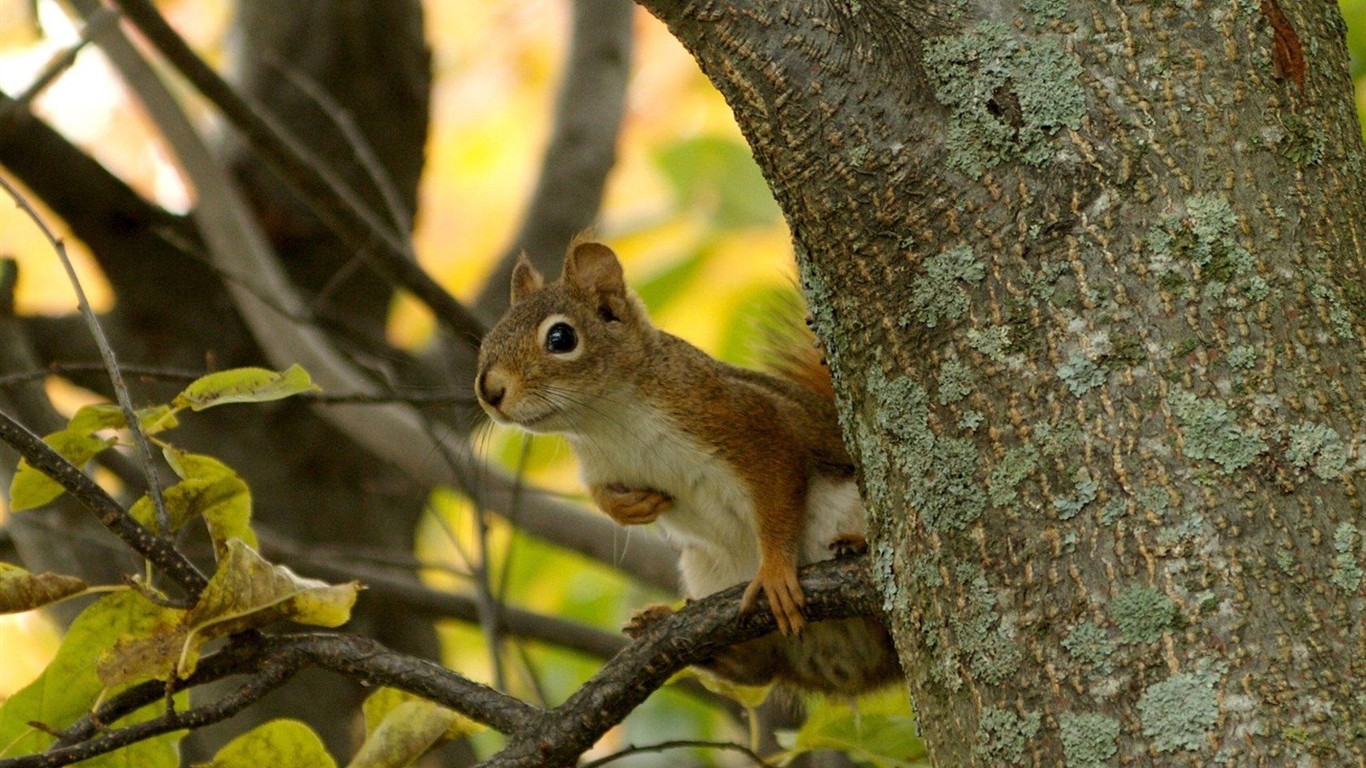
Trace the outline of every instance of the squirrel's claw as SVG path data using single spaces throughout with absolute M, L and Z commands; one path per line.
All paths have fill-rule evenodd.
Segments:
M 760 591 L 765 593 L 779 630 L 784 635 L 799 634 L 805 623 L 802 611 L 805 601 L 804 594 L 797 578 L 795 564 L 787 563 L 772 567 L 765 562 L 756 576 L 749 584 L 742 599 L 740 610 L 744 614 L 754 608 Z
M 592 491 L 594 500 L 603 511 L 619 524 L 626 525 L 640 525 L 652 522 L 673 506 L 673 498 L 667 494 L 649 488 L 637 489 L 629 488 L 619 482 L 606 485 L 595 486 Z
M 647 631 L 650 627 L 674 613 L 674 609 L 666 604 L 659 603 L 648 606 L 635 612 L 629 621 L 622 629 L 623 634 L 633 639 L 637 639 Z

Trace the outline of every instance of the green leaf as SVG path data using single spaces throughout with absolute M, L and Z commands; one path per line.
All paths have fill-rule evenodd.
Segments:
M 78 410 L 68 424 L 67 431 L 84 434 L 89 434 L 106 429 L 122 429 L 126 427 L 126 421 L 120 405 L 109 403 L 100 403 L 85 406 Z M 145 434 L 154 434 L 179 425 L 173 408 L 163 404 L 135 410 L 139 425 Z
M 177 407 L 189 407 L 195 411 L 230 403 L 248 403 L 278 400 L 300 393 L 319 390 L 304 369 L 296 364 L 281 373 L 261 368 L 247 367 L 218 372 L 204 376 L 187 386 L 172 402 Z
M 472 733 L 480 726 L 450 710 L 431 702 L 394 689 L 381 689 L 367 699 L 364 706 L 367 737 L 347 768 L 399 768 L 412 764 L 433 747 L 445 741 Z
M 922 741 L 916 736 L 915 720 L 903 691 L 899 689 L 862 698 L 852 704 L 832 700 L 822 701 L 811 709 L 806 721 L 797 733 L 794 747 L 797 752 L 825 749 L 845 751 L 856 759 L 868 761 L 881 768 L 922 765 L 927 753 Z
M 736 140 L 715 136 L 703 136 L 681 140 L 666 147 L 657 154 L 656 161 L 670 183 L 678 205 L 697 208 L 709 212 L 713 226 L 722 230 L 770 224 L 779 220 L 780 211 L 747 146 Z
M 51 573 L 35 574 L 13 565 L 0 562 L 0 614 L 29 611 L 83 592 L 88 587 L 84 581 L 76 577 Z
M 335 768 L 336 762 L 326 750 L 320 738 L 309 726 L 297 720 L 278 719 L 263 724 L 237 737 L 221 748 L 210 762 L 197 764 L 195 768 Z
M 9 698 L 0 708 L 0 758 L 40 753 L 52 742 L 52 736 L 30 726 L 29 722 L 39 722 L 56 729 L 65 728 L 84 715 L 99 698 L 104 687 L 96 672 L 96 659 L 123 638 L 141 636 L 166 624 L 168 610 L 157 606 L 132 590 L 107 596 L 91 604 L 73 622 L 53 660 L 38 679 Z M 168 734 L 86 762 L 80 766 L 122 766 L 142 768 L 174 768 L 179 765 L 177 745 L 183 734 Z M 119 727 L 155 717 L 163 710 L 164 702 L 157 702 L 112 725 Z M 178 695 L 179 706 L 184 706 L 189 699 Z
M 12 480 L 9 495 L 11 511 L 20 511 L 39 507 L 61 496 L 66 491 L 59 483 L 21 459 Z M 42 440 L 76 467 L 83 467 L 99 453 L 113 445 L 116 440 L 101 438 L 68 430 L 62 430 L 45 436 Z

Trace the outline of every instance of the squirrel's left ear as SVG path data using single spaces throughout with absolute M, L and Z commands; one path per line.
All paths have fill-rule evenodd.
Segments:
M 517 304 L 521 298 L 542 287 L 544 281 L 542 276 L 531 263 L 526 253 L 520 253 L 512 274 L 511 285 L 511 304 Z
M 561 280 L 571 289 L 597 303 L 598 314 L 606 321 L 622 320 L 631 314 L 631 302 L 628 297 L 622 268 L 616 254 L 607 246 L 598 242 L 584 241 L 572 243 L 566 257 Z

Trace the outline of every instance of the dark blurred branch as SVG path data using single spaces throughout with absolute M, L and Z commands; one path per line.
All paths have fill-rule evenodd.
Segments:
M 423 270 L 414 259 L 405 233 L 398 233 L 364 203 L 354 191 L 272 117 L 249 106 L 233 88 L 191 50 L 148 0 L 115 0 L 124 13 L 181 74 L 224 115 L 332 229 L 383 276 L 412 293 L 432 310 L 438 322 L 447 327 L 457 339 L 475 348 L 484 331 L 482 323 Z
M 553 131 L 541 164 L 540 178 L 521 225 L 510 247 L 486 282 L 475 304 L 477 313 L 484 318 L 498 318 L 507 306 L 511 273 L 518 254 L 524 250 L 540 271 L 554 275 L 570 238 L 592 225 L 600 206 L 606 179 L 616 160 L 616 145 L 624 108 L 629 71 L 634 4 L 628 0 L 577 0 L 574 5 L 571 46 L 555 109 Z

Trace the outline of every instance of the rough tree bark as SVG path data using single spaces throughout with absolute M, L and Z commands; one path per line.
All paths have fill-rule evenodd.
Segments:
M 846 436 L 862 469 L 884 594 L 925 738 L 938 765 L 1347 765 L 1366 761 L 1361 476 L 1366 393 L 1363 154 L 1336 5 L 1292 0 L 1222 3 L 990 2 L 641 0 L 686 44 L 729 101 L 793 229 L 806 290 L 837 381 Z

